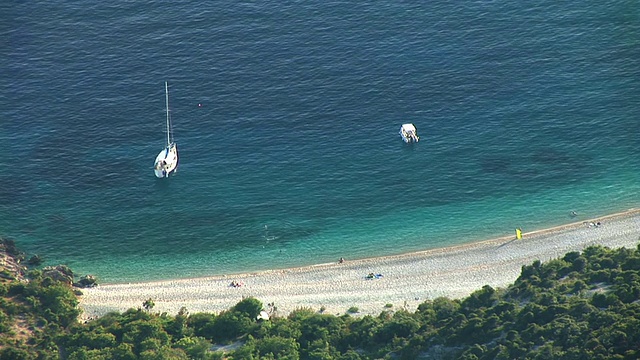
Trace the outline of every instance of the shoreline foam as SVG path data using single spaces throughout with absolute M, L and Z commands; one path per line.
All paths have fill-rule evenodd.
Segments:
M 484 286 L 505 287 L 517 279 L 522 266 L 537 260 L 545 261 L 562 256 L 569 251 L 580 251 L 591 244 L 612 247 L 636 247 L 640 239 L 640 209 L 631 209 L 623 212 L 535 231 L 525 232 L 522 240 L 515 240 L 515 236 L 503 237 L 459 245 L 404 254 L 334 263 L 327 263 L 294 268 L 228 275 L 136 283 L 103 285 L 90 289 L 84 289 L 79 301 L 85 317 L 101 316 L 110 311 L 124 311 L 130 308 L 139 308 L 146 299 L 152 299 L 155 304 L 153 311 L 175 314 L 184 306 L 190 313 L 203 312 L 219 312 L 230 308 L 246 297 L 254 297 L 266 304 L 274 304 L 279 315 L 285 315 L 298 308 L 326 309 L 326 313 L 342 314 L 352 306 L 358 307 L 361 314 L 376 315 L 385 310 L 397 310 L 403 307 L 413 312 L 421 302 L 441 296 L 461 298 Z M 368 273 L 383 274 L 382 278 L 370 280 L 364 279 Z M 242 287 L 230 287 L 231 280 L 243 283 Z M 603 224 L 598 227 L 588 226 L 598 222 Z M 386 308 L 385 304 L 392 304 L 392 308 Z

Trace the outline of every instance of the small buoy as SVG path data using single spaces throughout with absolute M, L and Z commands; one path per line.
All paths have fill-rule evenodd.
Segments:
M 199 102 L 198 107 L 202 107 L 202 104 L 200 103 Z

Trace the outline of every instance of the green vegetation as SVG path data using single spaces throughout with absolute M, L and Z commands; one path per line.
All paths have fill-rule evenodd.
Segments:
M 640 359 L 640 249 L 613 249 L 596 246 L 544 263 L 538 261 L 523 267 L 520 277 L 505 290 L 485 286 L 462 300 L 439 298 L 423 302 L 414 313 L 387 308 L 378 316 L 355 316 L 356 306 L 340 317 L 307 308 L 298 309 L 286 317 L 272 316 L 269 321 L 256 320 L 264 305 L 257 299 L 247 298 L 220 314 L 199 313 L 189 314 L 185 307 L 175 316 L 153 312 L 153 299 L 145 300 L 140 309 L 131 309 L 123 313 L 112 313 L 85 323 L 78 323 L 77 297 L 70 285 L 43 275 L 41 271 L 30 271 L 28 282 L 5 276 L 0 285 L 0 359 L 274 359 L 580 359 Z

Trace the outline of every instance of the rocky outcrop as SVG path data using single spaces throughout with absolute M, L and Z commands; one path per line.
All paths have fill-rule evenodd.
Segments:
M 27 262 L 27 264 L 30 266 L 37 266 L 41 265 L 43 261 L 42 257 L 38 255 L 33 255 Z
M 20 263 L 24 258 L 24 254 L 17 249 L 13 240 L 4 238 L 0 238 L 0 278 L 11 279 L 19 279 L 23 278 L 27 268 Z
M 69 285 L 73 285 L 74 276 L 72 270 L 68 266 L 64 265 L 58 265 L 54 267 L 50 266 L 43 268 L 43 277 L 48 277 L 56 281 L 63 282 Z
M 98 285 L 97 283 L 97 279 L 92 275 L 86 275 L 82 277 L 81 277 L 79 281 L 73 284 L 76 287 L 85 288 L 94 287 Z
M 33 267 L 40 265 L 43 260 L 39 255 L 34 255 L 27 261 L 23 261 L 25 258 L 25 254 L 17 249 L 13 240 L 0 237 L 0 279 L 15 280 L 24 280 L 28 269 L 23 263 L 27 263 Z M 98 285 L 96 277 L 92 275 L 84 275 L 75 283 L 73 271 L 67 265 L 58 265 L 56 266 L 49 266 L 45 267 L 41 270 L 43 278 L 49 278 L 54 281 L 60 282 L 77 287 L 84 288 L 94 287 Z

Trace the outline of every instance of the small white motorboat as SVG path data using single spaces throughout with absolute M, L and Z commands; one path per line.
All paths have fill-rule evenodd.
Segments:
M 400 134 L 403 140 L 407 143 L 411 143 L 418 142 L 419 140 L 415 126 L 412 124 L 403 124 L 400 130 Z

